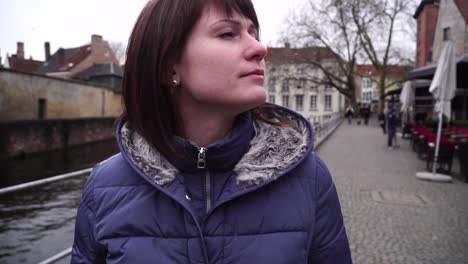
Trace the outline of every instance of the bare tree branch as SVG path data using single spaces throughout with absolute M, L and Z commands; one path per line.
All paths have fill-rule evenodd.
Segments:
M 121 65 L 125 63 L 126 51 L 126 46 L 121 42 L 111 41 L 109 44 L 115 56 Z

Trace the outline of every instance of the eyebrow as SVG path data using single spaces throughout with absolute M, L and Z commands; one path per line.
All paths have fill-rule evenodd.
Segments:
M 211 28 L 217 26 L 218 24 L 225 23 L 234 24 L 236 26 L 241 27 L 242 25 L 242 23 L 240 21 L 232 19 L 221 19 L 217 21 L 210 26 Z M 259 32 L 253 23 L 250 23 L 249 28 L 250 31 L 252 29 L 255 30 L 257 34 Z

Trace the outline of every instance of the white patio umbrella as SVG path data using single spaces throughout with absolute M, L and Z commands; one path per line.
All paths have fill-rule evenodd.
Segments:
M 447 41 L 440 57 L 438 61 L 436 71 L 429 90 L 433 95 L 436 100 L 435 110 L 438 114 L 438 126 L 432 173 L 422 172 L 417 172 L 416 177 L 420 179 L 438 181 L 451 181 L 452 177 L 448 175 L 438 174 L 436 171 L 442 126 L 442 121 L 444 113 L 450 120 L 451 110 L 451 100 L 454 98 L 456 90 L 456 63 L 453 44 L 453 41 Z
M 408 112 L 410 107 L 413 105 L 415 97 L 414 92 L 411 81 L 406 81 L 403 86 L 402 91 L 400 94 L 401 110 L 403 113 L 407 113 Z
M 8 57 L 9 57 L 8 53 L 6 53 L 5 60 L 5 62 L 3 66 L 5 68 L 10 68 L 9 61 Z
M 412 86 L 412 82 L 410 81 L 406 81 L 403 86 L 402 90 L 400 94 L 401 110 L 402 113 L 403 111 L 402 125 L 402 127 L 404 123 L 408 112 L 409 112 L 410 107 L 413 105 L 415 98 L 414 90 Z

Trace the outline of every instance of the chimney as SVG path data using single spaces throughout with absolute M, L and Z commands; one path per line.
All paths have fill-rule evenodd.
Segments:
M 44 44 L 45 50 L 45 61 L 48 61 L 50 58 L 50 44 L 49 42 L 45 42 Z
M 91 43 L 93 44 L 102 42 L 102 36 L 94 34 L 91 36 Z
M 17 42 L 17 55 L 16 53 L 17 58 L 22 59 L 24 59 L 24 43 L 22 42 Z
M 289 42 L 285 42 L 284 44 L 285 48 L 290 48 L 290 43 Z

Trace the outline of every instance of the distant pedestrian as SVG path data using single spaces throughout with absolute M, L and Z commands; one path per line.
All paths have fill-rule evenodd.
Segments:
M 394 148 L 393 147 L 393 141 L 396 133 L 396 129 L 398 124 L 398 119 L 396 111 L 396 106 L 394 105 L 390 105 L 386 115 L 387 135 L 387 144 L 390 149 Z
M 386 134 L 386 128 L 385 115 L 383 112 L 379 114 L 378 118 L 380 127 L 382 128 L 383 132 L 383 134 Z
M 364 105 L 363 112 L 363 116 L 364 124 L 367 125 L 368 125 L 368 123 L 370 116 L 370 106 L 366 105 Z
M 352 107 L 350 106 L 349 105 L 345 112 L 345 116 L 348 120 L 348 124 L 351 124 L 352 123 L 352 119 L 354 115 L 354 111 Z

